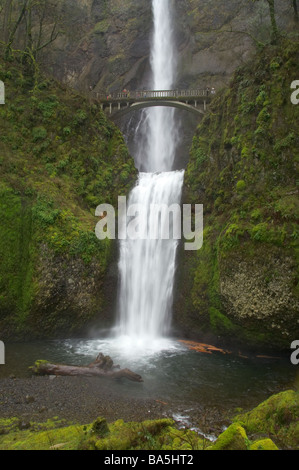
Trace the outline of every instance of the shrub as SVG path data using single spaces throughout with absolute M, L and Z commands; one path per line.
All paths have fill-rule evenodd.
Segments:
M 32 213 L 33 219 L 34 220 L 40 225 L 44 227 L 49 225 L 53 225 L 55 222 L 60 213 L 61 212 L 57 209 L 53 209 L 53 203 L 45 198 L 39 197 L 35 205 L 32 209 Z
M 243 192 L 246 188 L 246 184 L 244 180 L 241 180 L 237 182 L 236 188 L 238 192 Z
M 71 133 L 71 128 L 69 127 L 65 127 L 63 130 L 63 135 L 65 136 L 69 136 Z
M 41 127 L 37 127 L 33 128 L 32 133 L 33 141 L 36 142 L 42 140 L 44 140 L 47 136 L 47 131 L 44 127 L 40 126 Z
M 87 115 L 84 110 L 79 110 L 75 115 L 74 117 L 74 121 L 75 125 L 82 125 L 87 119 Z

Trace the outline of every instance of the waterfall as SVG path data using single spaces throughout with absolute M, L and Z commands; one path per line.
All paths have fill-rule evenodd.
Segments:
M 168 240 L 160 239 L 124 240 L 120 242 L 120 254 L 119 269 L 120 277 L 119 300 L 119 328 L 122 336 L 130 338 L 136 345 L 136 341 L 147 343 L 167 335 L 170 325 L 173 296 L 178 240 L 171 235 Z M 146 229 L 158 228 L 151 226 L 159 220 L 161 228 L 165 224 L 173 225 L 169 216 L 166 221 L 156 216 L 154 206 L 180 204 L 184 175 L 184 171 L 172 171 L 177 141 L 174 113 L 173 108 L 158 107 L 145 110 L 138 128 L 140 145 L 135 159 L 138 169 L 142 168 L 136 187 L 131 192 L 128 205 L 141 204 L 146 214 Z M 152 0 L 154 27 L 151 55 L 152 87 L 157 90 L 168 90 L 174 86 L 176 64 L 171 15 L 171 0 Z
M 139 128 L 138 137 L 140 144 L 135 157 L 136 163 L 138 168 L 146 172 L 160 172 L 172 170 L 178 139 L 178 133 L 174 118 L 175 112 L 175 108 L 168 108 L 158 107 L 145 110 L 141 119 L 141 124 Z M 152 81 L 151 88 L 155 90 L 171 90 L 174 86 L 176 75 L 176 67 L 177 63 L 174 45 L 175 44 L 172 25 L 171 0 L 152 0 L 152 6 L 154 22 L 154 28 L 150 58 L 152 73 Z
M 176 61 L 170 8 L 171 0 L 152 0 L 152 4 L 154 20 L 154 31 L 151 55 L 151 65 L 153 77 L 153 89 L 160 90 L 169 90 L 173 88 L 176 74 Z M 146 162 L 144 166 L 146 171 L 168 171 L 172 169 L 177 141 L 177 135 L 174 116 L 175 112 L 174 108 L 163 108 L 157 107 L 147 111 L 148 118 L 147 125 L 147 146 L 145 154 L 142 157 Z

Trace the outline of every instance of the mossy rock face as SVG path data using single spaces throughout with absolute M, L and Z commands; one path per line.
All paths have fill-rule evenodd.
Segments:
M 105 418 L 99 418 L 93 423 L 92 427 L 92 431 L 99 437 L 104 437 L 108 435 L 110 431 L 108 425 L 108 424 Z
M 87 442 L 82 442 L 82 448 L 93 448 L 99 450 L 181 450 L 202 449 L 202 441 L 195 432 L 188 430 L 179 430 L 174 427 L 174 422 L 169 419 L 160 419 L 158 420 L 146 421 L 139 423 L 126 423 L 122 420 L 117 421 L 109 426 L 110 431 L 109 435 L 104 436 L 100 439 L 93 437 L 88 438 Z
M 261 344 L 266 344 L 270 347 L 275 345 L 282 348 L 286 344 L 291 343 L 292 338 L 296 336 L 296 327 L 298 319 L 299 301 L 294 294 L 294 285 L 296 281 L 296 268 L 293 255 L 282 248 L 264 243 L 257 244 L 244 241 L 240 247 L 236 247 L 228 254 L 218 258 L 218 262 L 220 273 L 220 282 L 219 289 L 222 302 L 222 310 L 233 323 L 239 326 L 238 332 L 252 342 L 254 338 Z
M 299 449 L 299 393 L 291 390 L 277 394 L 271 397 L 251 411 L 247 413 L 236 416 L 235 421 L 241 424 L 246 430 L 248 435 L 258 433 L 268 434 L 274 441 L 278 443 L 280 447 L 287 448 Z
M 110 239 L 99 241 L 94 233 L 98 220 L 95 216 L 96 207 L 101 204 L 110 204 L 116 208 L 119 196 L 128 194 L 136 180 L 137 172 L 120 131 L 101 111 L 100 107 L 77 93 L 63 87 L 54 81 L 41 76 L 36 77 L 37 82 L 34 88 L 26 70 L 16 61 L 6 63 L 0 59 L 0 79 L 6 82 L 6 104 L 0 107 L 0 260 L 0 328 L 2 340 L 18 340 L 79 334 L 96 318 L 102 321 L 102 326 L 110 326 L 112 310 L 114 306 L 116 277 L 111 281 L 108 271 L 117 254 L 116 245 Z
M 58 29 L 63 31 L 47 49 L 47 59 L 44 66 L 64 82 L 72 83 L 77 88 L 87 89 L 90 84 L 101 90 L 141 89 L 148 82 L 150 41 L 153 25 L 152 19 L 151 2 L 147 0 L 132 1 L 126 0 L 75 0 L 71 3 L 67 0 L 61 0 L 56 11 L 47 20 L 49 29 L 55 17 L 61 19 Z M 243 9 L 239 11 L 239 0 L 227 0 L 219 10 L 219 0 L 187 0 L 183 2 L 171 2 L 171 10 L 175 32 L 175 41 L 179 56 L 178 65 L 178 87 L 194 89 L 203 89 L 207 86 L 214 86 L 219 89 L 227 82 L 232 73 L 250 54 L 254 48 L 254 41 L 248 40 L 246 34 L 228 33 L 225 25 L 237 22 L 239 31 L 246 31 L 259 41 L 270 40 L 268 6 L 244 2 Z M 291 8 L 283 2 L 277 2 L 276 9 L 280 19 L 280 26 L 290 30 L 293 25 Z M 117 71 L 110 68 L 109 59 L 120 52 L 124 57 L 123 67 Z M 278 58 L 273 57 L 272 69 L 281 63 Z
M 44 424 L 30 423 L 30 428 L 21 430 L 18 426 L 18 418 L 9 420 L 0 420 L 0 450 L 108 450 L 166 450 L 202 450 L 202 440 L 195 432 L 188 430 L 179 430 L 174 427 L 174 422 L 169 419 L 163 419 L 150 421 L 126 423 L 122 420 L 109 424 L 109 430 L 105 418 L 98 418 L 94 423 L 87 425 L 67 425 L 63 422 L 50 421 Z
M 46 450 L 50 449 L 73 450 L 157 450 L 165 451 L 174 450 L 262 450 L 299 449 L 299 431 L 298 427 L 299 407 L 299 394 L 293 391 L 286 391 L 271 397 L 251 411 L 237 416 L 234 421 L 218 438 L 215 443 L 207 447 L 205 439 L 193 431 L 186 429 L 177 429 L 173 420 L 169 419 L 162 419 L 140 422 L 125 423 L 122 419 L 108 424 L 102 416 L 92 423 L 84 426 L 78 425 L 68 425 L 57 418 L 42 424 L 31 422 L 24 426 L 18 418 L 6 419 L 0 419 L 0 450 Z
M 258 450 L 267 450 L 271 451 L 275 450 L 279 450 L 279 449 L 274 442 L 270 439 L 263 439 L 261 440 L 256 441 L 250 446 L 249 450 L 257 451 Z
M 248 450 L 248 439 L 245 430 L 240 424 L 236 423 L 229 426 L 226 431 L 225 431 L 219 436 L 217 440 L 213 446 L 208 449 L 212 450 Z
M 299 334 L 299 321 L 298 254 L 299 250 L 298 199 L 298 134 L 299 108 L 291 103 L 288 84 L 290 74 L 296 75 L 299 45 L 297 40 L 293 41 L 283 39 L 278 45 L 265 47 L 247 64 L 236 71 L 229 88 L 216 95 L 207 113 L 196 131 L 185 176 L 184 203 L 204 204 L 204 247 L 198 252 L 182 255 L 183 268 L 180 275 L 181 290 L 177 293 L 178 305 L 175 309 L 175 321 L 185 334 L 211 333 L 219 337 L 255 347 L 267 347 L 271 349 L 289 349 L 291 343 Z M 278 57 L 282 57 L 278 68 L 272 67 Z

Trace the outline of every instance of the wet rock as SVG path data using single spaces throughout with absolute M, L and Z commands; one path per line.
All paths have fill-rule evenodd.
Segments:
M 41 414 L 46 412 L 47 411 L 47 407 L 43 406 L 40 408 L 39 408 L 38 412 Z
M 47 64 L 55 63 L 55 68 L 50 70 L 58 79 L 68 83 L 76 88 L 88 89 L 90 85 L 95 89 L 100 91 L 108 89 L 137 88 L 145 86 L 149 75 L 149 63 L 152 22 L 151 2 L 144 0 L 124 0 L 120 3 L 113 0 L 106 0 L 104 9 L 100 0 L 89 3 L 75 0 L 70 12 L 69 0 L 63 0 L 63 32 L 48 49 Z M 240 7 L 240 0 L 226 0 L 219 11 L 219 0 L 187 0 L 183 2 L 173 2 L 172 12 L 174 17 L 176 46 L 179 53 L 179 68 L 178 87 L 207 86 L 212 80 L 215 87 L 222 87 L 236 68 L 249 56 L 253 49 L 253 41 L 244 34 L 227 33 L 230 28 L 237 31 L 245 31 L 249 21 L 254 24 L 259 6 L 246 2 Z M 289 5 L 285 2 L 277 2 L 277 9 L 283 23 L 288 25 L 290 18 Z M 76 36 L 72 30 L 75 22 L 78 26 Z
M 29 404 L 35 402 L 35 398 L 33 396 L 27 395 L 25 398 L 26 403 Z
M 18 428 L 21 430 L 26 430 L 31 428 L 31 426 L 30 422 L 24 420 L 20 420 L 18 424 Z
M 110 432 L 109 429 L 107 422 L 105 418 L 99 418 L 93 423 L 92 430 L 97 436 L 101 437 L 105 437 Z
M 215 444 L 210 448 L 213 450 L 247 450 L 247 443 L 248 439 L 244 428 L 238 424 L 233 424 L 219 436 Z
M 271 439 L 267 438 L 255 442 L 250 446 L 250 450 L 255 450 L 253 451 L 260 450 L 267 450 L 271 451 L 275 450 L 279 450 L 279 449 L 276 445 Z

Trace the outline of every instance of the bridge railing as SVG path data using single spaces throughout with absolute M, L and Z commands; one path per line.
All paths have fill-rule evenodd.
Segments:
M 92 92 L 94 98 L 100 101 L 113 101 L 130 100 L 157 99 L 164 99 L 162 98 L 171 99 L 193 98 L 202 97 L 207 97 L 212 93 L 206 89 L 184 90 L 176 90 L 147 90 L 127 91 L 104 94 L 96 92 Z

